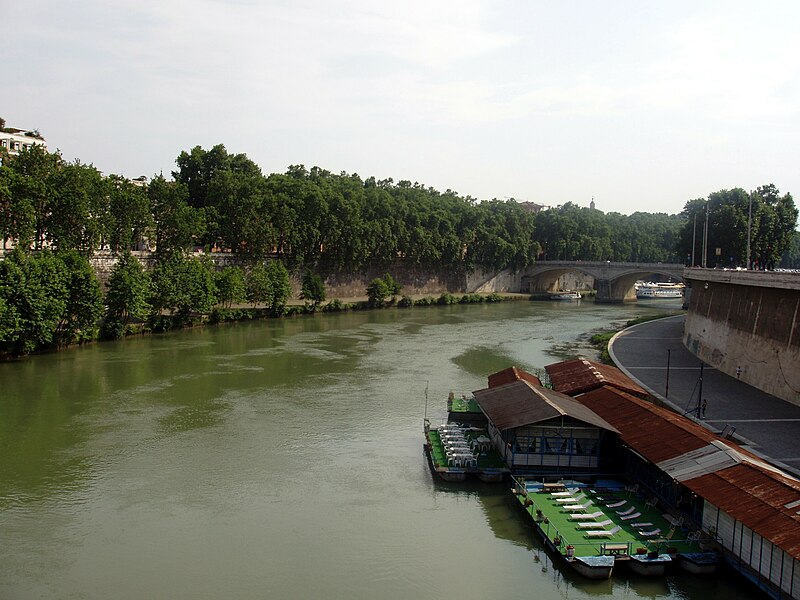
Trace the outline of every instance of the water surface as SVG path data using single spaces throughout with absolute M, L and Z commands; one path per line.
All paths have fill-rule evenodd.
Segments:
M 422 415 L 441 419 L 448 391 L 460 393 L 485 387 L 487 374 L 511 365 L 531 370 L 559 360 L 564 348 L 583 348 L 587 333 L 664 307 L 514 302 L 509 304 L 420 308 L 342 314 L 206 328 L 86 347 L 0 366 L 0 598 L 79 598 L 83 599 L 198 598 L 540 598 L 751 598 L 749 588 L 723 579 L 701 580 L 687 575 L 652 581 L 623 577 L 606 582 L 589 582 L 554 568 L 504 485 L 446 484 L 433 478 L 422 453 Z

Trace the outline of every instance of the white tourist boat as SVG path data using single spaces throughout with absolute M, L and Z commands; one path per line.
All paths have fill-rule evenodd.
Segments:
M 579 300 L 582 298 L 581 294 L 577 291 L 561 291 L 550 295 L 551 300 L 561 300 L 570 301 Z
M 638 282 L 635 286 L 637 299 L 671 299 L 683 297 L 685 284 L 677 283 Z

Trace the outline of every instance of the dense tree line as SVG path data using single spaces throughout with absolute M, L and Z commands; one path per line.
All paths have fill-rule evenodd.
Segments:
M 750 213 L 751 259 L 758 266 L 799 266 L 800 240 L 794 230 L 798 213 L 790 194 L 783 195 L 771 184 L 749 194 L 741 189 L 716 191 L 706 199 L 690 200 L 680 215 L 638 212 L 631 215 L 604 212 L 569 203 L 534 214 L 512 199 L 479 202 L 450 190 L 443 192 L 409 181 L 379 180 L 295 165 L 283 173 L 266 175 L 244 154 L 229 154 L 222 144 L 207 150 L 197 147 L 180 154 L 170 180 L 159 174 L 144 186 L 115 175 L 105 177 L 91 165 L 66 161 L 36 145 L 15 156 L 0 156 L 0 233 L 4 249 L 10 240 L 16 248 L 0 265 L 0 353 L 20 354 L 51 345 L 93 339 L 101 315 L 107 337 L 122 335 L 134 323 L 146 322 L 153 328 L 165 326 L 164 314 L 174 321 L 244 302 L 266 306 L 271 315 L 283 314 L 290 291 L 288 270 L 303 273 L 302 296 L 310 310 L 316 310 L 325 298 L 322 274 L 393 265 L 399 261 L 408 265 L 463 272 L 478 269 L 522 269 L 536 260 L 607 260 L 625 262 L 690 262 L 693 244 L 698 265 L 699 240 L 708 216 L 708 266 L 746 263 L 747 220 Z M 120 256 L 104 297 L 88 263 L 87 258 L 100 249 Z M 214 272 L 210 263 L 189 252 L 197 248 L 237 253 L 244 266 Z M 158 257 L 153 271 L 146 274 L 128 251 L 154 248 Z M 375 305 L 383 304 L 386 295 L 395 295 L 390 280 L 374 280 L 368 296 Z
M 712 267 L 748 266 L 748 222 L 750 230 L 750 263 L 753 268 L 771 269 L 781 265 L 783 256 L 790 250 L 797 235 L 796 229 L 798 212 L 790 193 L 782 195 L 774 185 L 770 184 L 758 188 L 750 193 L 740 188 L 712 193 L 707 199 L 697 199 L 687 202 L 682 214 L 684 221 L 677 247 L 678 251 L 689 265 L 694 255 L 694 264 Z M 707 238 L 705 260 L 703 262 L 703 238 Z M 787 254 L 786 261 L 792 260 Z

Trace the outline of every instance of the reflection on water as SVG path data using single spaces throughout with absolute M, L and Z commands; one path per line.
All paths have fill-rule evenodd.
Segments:
M 487 306 L 459 306 L 365 312 L 213 327 L 87 347 L 0 366 L 0 431 L 0 598 L 265 598 L 375 598 L 439 597 L 444 598 L 526 597 L 577 598 L 600 595 L 618 598 L 746 598 L 724 580 L 703 581 L 678 578 L 649 582 L 622 577 L 611 582 L 588 582 L 556 569 L 503 485 L 453 485 L 434 480 L 422 454 L 421 421 L 429 388 L 429 416 L 442 418 L 447 391 L 479 389 L 491 371 L 514 364 L 532 370 L 554 361 L 552 346 L 579 340 L 588 330 L 652 311 L 650 307 L 571 306 L 518 302 Z

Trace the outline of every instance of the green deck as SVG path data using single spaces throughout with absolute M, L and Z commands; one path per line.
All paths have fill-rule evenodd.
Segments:
M 448 468 L 448 463 L 443 444 L 442 444 L 439 432 L 435 429 L 431 429 L 428 434 L 431 442 L 431 452 L 436 468 Z M 477 470 L 508 470 L 504 462 L 497 452 L 492 449 L 488 453 L 478 455 L 477 460 Z M 476 432 L 468 431 L 465 435 L 469 440 L 480 436 L 481 434 L 486 435 L 485 432 Z
M 663 553 L 667 550 L 681 552 L 700 552 L 698 541 L 687 541 L 687 532 L 678 527 L 669 538 L 672 526 L 657 508 L 649 507 L 644 500 L 633 494 L 621 491 L 611 493 L 599 490 L 592 494 L 589 488 L 582 488 L 576 494 L 585 493 L 586 497 L 577 504 L 593 503 L 584 511 L 575 511 L 589 514 L 600 511 L 603 515 L 596 518 L 594 522 L 613 521 L 604 528 L 609 530 L 619 525 L 621 529 L 612 537 L 592 538 L 586 532 L 576 526 L 581 522 L 593 522 L 592 520 L 582 521 L 570 520 L 568 511 L 562 509 L 548 491 L 540 492 L 531 491 L 516 496 L 533 520 L 537 521 L 544 534 L 564 553 L 567 545 L 574 546 L 575 556 L 590 556 L 610 553 L 604 550 L 604 545 L 614 545 L 621 554 L 635 554 L 639 548 Z M 638 518 L 625 520 L 617 511 L 624 510 L 633 505 L 636 512 L 642 513 Z M 658 535 L 650 537 L 641 537 L 637 531 L 661 529 Z M 619 508 L 609 508 L 606 504 L 625 499 L 628 503 Z M 653 526 L 633 527 L 631 523 L 650 522 Z M 536 508 L 541 510 L 546 521 L 537 519 Z M 534 503 L 525 507 L 526 498 Z M 619 550 L 621 545 L 626 545 L 625 551 Z
M 474 397 L 467 398 L 455 397 L 450 403 L 448 410 L 452 413 L 481 413 L 481 410 L 477 402 Z

